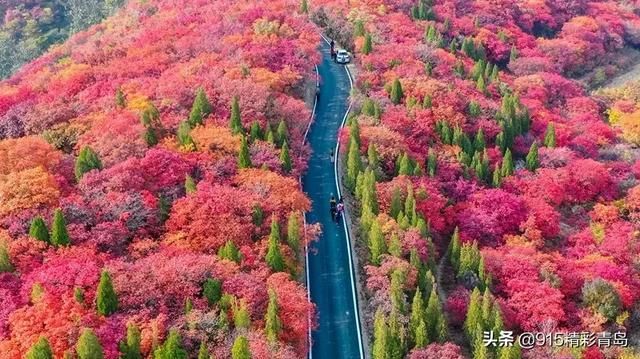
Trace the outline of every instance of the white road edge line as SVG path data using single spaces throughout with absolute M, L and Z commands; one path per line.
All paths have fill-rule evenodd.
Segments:
M 303 225 L 305 237 L 305 268 L 308 302 L 312 305 L 310 289 L 309 267 L 308 244 L 306 240 L 307 236 L 307 226 L 306 213 L 303 211 Z M 315 65 L 316 77 L 316 84 L 313 109 L 309 121 L 307 128 L 304 134 L 302 145 L 306 144 L 309 131 L 311 126 L 314 121 L 318 99 L 318 95 L 317 90 L 319 86 L 319 70 L 317 65 Z M 308 314 L 308 358 L 312 359 L 312 331 L 311 326 L 312 322 L 311 313 L 311 309 Z M 300 186 L 302 189 L 302 177 L 300 174 L 299 179 Z

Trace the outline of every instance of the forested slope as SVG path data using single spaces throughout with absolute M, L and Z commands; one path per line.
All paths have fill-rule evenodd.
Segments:
M 301 213 L 309 208 L 309 201 L 299 188 L 297 177 L 305 168 L 308 151 L 301 141 L 311 114 L 301 99 L 300 86 L 318 59 L 318 30 L 298 12 L 299 2 L 277 0 L 264 2 L 155 0 L 130 2 L 119 14 L 73 37 L 27 65 L 0 86 L 0 351 L 2 358 L 18 358 L 52 351 L 56 358 L 77 353 L 78 358 L 98 358 L 87 353 L 103 352 L 105 357 L 182 357 L 185 353 L 239 358 L 298 357 L 307 352 L 307 330 L 313 310 L 298 279 L 302 246 L 315 230 L 303 232 Z

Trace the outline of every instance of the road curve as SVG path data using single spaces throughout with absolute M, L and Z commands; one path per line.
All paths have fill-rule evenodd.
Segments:
M 309 289 L 311 300 L 316 304 L 318 316 L 318 327 L 312 334 L 312 345 L 309 357 L 317 359 L 365 358 L 358 315 L 356 288 L 348 236 L 346 228 L 342 221 L 338 224 L 331 220 L 329 202 L 331 194 L 338 196 L 336 169 L 330 158 L 331 150 L 336 148 L 338 132 L 348 112 L 348 100 L 351 88 L 350 77 L 344 66 L 336 64 L 331 60 L 329 46 L 323 42 L 321 49 L 323 62 L 317 66 L 320 78 L 320 93 L 316 106 L 316 118 L 309 131 L 308 141 L 313 151 L 309 163 L 309 168 L 302 181 L 303 187 L 313 203 L 311 211 L 307 215 L 307 222 L 322 224 L 322 237 L 317 241 L 310 245 L 307 268 Z

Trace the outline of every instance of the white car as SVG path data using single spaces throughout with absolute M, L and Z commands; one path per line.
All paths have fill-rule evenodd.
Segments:
M 351 60 L 351 58 L 349 52 L 343 49 L 341 49 L 337 51 L 336 58 L 336 62 L 342 64 L 346 64 L 350 62 Z

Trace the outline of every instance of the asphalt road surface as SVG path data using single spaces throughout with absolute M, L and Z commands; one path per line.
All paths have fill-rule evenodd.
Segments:
M 323 61 L 318 67 L 320 78 L 320 92 L 317 104 L 315 121 L 312 125 L 308 137 L 308 141 L 313 150 L 307 173 L 303 179 L 303 186 L 313 203 L 311 212 L 307 214 L 308 223 L 320 223 L 322 227 L 322 237 L 310 246 L 308 262 L 309 287 L 312 301 L 316 304 L 318 316 L 318 328 L 312 332 L 312 343 L 311 358 L 319 359 L 364 358 L 359 324 L 352 264 L 346 229 L 342 221 L 338 223 L 331 220 L 329 200 L 332 194 L 338 198 L 334 163 L 331 162 L 331 150 L 336 148 L 338 131 L 348 110 L 348 100 L 351 87 L 349 75 L 343 65 L 338 65 L 331 60 L 329 46 L 323 43 L 322 47 Z

